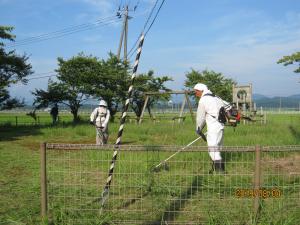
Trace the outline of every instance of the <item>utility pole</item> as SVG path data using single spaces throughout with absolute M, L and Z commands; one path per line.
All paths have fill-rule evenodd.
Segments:
M 117 58 L 120 59 L 122 46 L 124 47 L 124 61 L 127 61 L 127 49 L 128 31 L 128 20 L 132 18 L 128 15 L 129 13 L 129 9 L 128 5 L 124 7 L 122 8 L 124 9 L 118 11 L 117 15 L 120 17 L 124 17 L 122 29 L 119 45 L 117 54 Z M 124 38 L 124 43 L 123 41 Z

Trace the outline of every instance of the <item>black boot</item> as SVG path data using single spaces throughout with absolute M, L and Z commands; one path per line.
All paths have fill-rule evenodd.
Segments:
M 217 161 L 213 161 L 212 164 L 212 168 L 209 173 L 212 174 L 214 172 L 221 173 L 225 173 L 225 163 L 221 160 L 215 160 Z
M 217 172 L 225 173 L 225 163 L 221 160 L 216 160 L 214 163 L 216 173 Z

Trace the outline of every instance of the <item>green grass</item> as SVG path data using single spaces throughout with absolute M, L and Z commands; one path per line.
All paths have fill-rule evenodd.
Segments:
M 255 221 L 251 213 L 251 199 L 245 199 L 241 202 L 236 201 L 232 196 L 237 187 L 246 187 L 253 181 L 251 176 L 240 177 L 198 176 L 209 169 L 209 161 L 207 153 L 179 153 L 175 160 L 192 160 L 193 164 L 169 164 L 169 171 L 162 171 L 157 174 L 150 173 L 148 169 L 171 154 L 157 151 L 150 151 L 146 154 L 121 154 L 115 170 L 128 174 L 133 171 L 138 171 L 139 175 L 126 176 L 116 173 L 113 180 L 121 189 L 112 189 L 112 195 L 129 198 L 144 195 L 143 200 L 130 205 L 126 209 L 136 210 L 141 204 L 150 213 L 147 219 L 159 221 L 162 217 L 177 221 L 196 221 L 205 220 L 207 224 L 229 224 L 238 218 L 246 224 L 254 224 Z M 14 115 L 10 115 L 10 124 L 5 122 L 7 114 L 0 114 L 0 122 L 4 121 L 5 126 L 0 127 L 0 224 L 40 224 L 40 208 L 39 197 L 40 193 L 39 180 L 39 146 L 40 142 L 71 143 L 95 143 L 95 129 L 86 123 L 75 124 L 69 123 L 72 119 L 71 115 L 65 118 L 65 123 L 60 122 L 57 126 L 51 126 L 51 118 L 46 114 L 41 115 L 45 122 L 39 126 L 14 126 Z M 272 145 L 300 145 L 300 115 L 269 115 L 267 125 L 253 124 L 240 125 L 235 129 L 226 126 L 225 135 L 225 146 Z M 140 126 L 133 123 L 126 123 L 122 139 L 122 144 L 143 145 L 185 145 L 196 138 L 195 127 L 188 116 L 183 125 L 168 119 L 153 123 L 147 120 Z M 75 212 L 64 210 L 63 204 L 75 204 L 71 198 L 66 201 L 57 201 L 50 204 L 53 210 L 52 218 L 59 224 L 80 224 L 73 221 L 83 217 L 87 219 L 85 224 L 110 224 L 111 220 L 122 219 L 139 219 L 146 217 L 142 214 L 110 213 L 96 215 L 92 212 Z M 94 196 L 105 182 L 112 151 L 100 152 L 89 151 L 88 153 L 72 153 L 71 157 L 75 159 L 80 156 L 89 161 L 79 166 L 100 177 L 98 181 L 101 187 L 93 185 L 84 189 L 74 188 L 67 191 L 70 195 L 82 194 Z M 262 212 L 257 224 L 300 224 L 300 206 L 291 202 L 290 206 L 293 210 L 286 209 L 283 198 L 276 201 L 277 208 L 272 207 L 274 199 L 267 199 L 262 202 Z M 299 177 L 290 177 L 287 172 L 285 176 L 268 176 L 263 178 L 265 187 L 277 185 L 290 184 L 294 189 L 288 188 L 284 190 L 285 198 L 299 200 Z M 231 174 L 237 170 L 240 173 L 250 172 L 253 165 L 237 168 L 234 162 L 245 161 L 253 162 L 253 156 L 239 153 L 229 154 L 230 160 L 227 169 Z M 53 170 L 78 171 L 79 165 L 52 163 Z M 110 134 L 109 143 L 114 145 L 119 125 L 116 118 L 116 123 L 111 123 L 109 128 Z M 171 207 L 190 212 L 196 211 L 207 212 L 199 215 L 183 212 L 178 215 L 164 211 Z M 212 201 L 198 202 L 197 199 L 218 197 L 222 195 L 225 200 L 214 206 Z M 126 201 L 110 200 L 107 205 L 109 209 L 126 205 Z M 76 176 L 58 177 L 54 179 L 67 179 L 60 182 L 78 182 Z M 262 167 L 269 171 L 278 172 L 278 168 L 272 165 L 272 161 Z M 107 161 L 101 167 L 92 161 L 100 158 Z M 128 185 L 132 187 L 139 186 L 139 188 L 132 188 L 128 196 L 123 196 Z M 291 157 L 291 154 L 278 154 L 271 159 L 286 157 Z M 51 190 L 57 194 L 66 190 L 60 187 Z M 54 153 L 53 157 L 59 159 L 67 156 Z M 31 118 L 24 115 L 23 120 L 30 122 Z M 204 146 L 205 142 L 199 141 L 195 145 Z M 208 211 L 213 206 L 217 211 Z M 178 201 L 179 198 L 187 199 L 187 201 Z M 72 218 L 73 222 L 67 222 L 68 218 Z M 230 214 L 222 212 L 225 208 Z M 230 211 L 228 204 L 234 209 Z M 86 182 L 93 182 L 87 178 Z M 131 164 L 126 163 L 131 159 Z

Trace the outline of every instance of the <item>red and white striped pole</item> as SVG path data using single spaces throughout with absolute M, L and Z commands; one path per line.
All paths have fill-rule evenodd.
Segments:
M 131 84 L 129 87 L 128 92 L 128 96 L 125 103 L 123 110 L 122 115 L 120 122 L 120 128 L 119 126 L 118 136 L 115 144 L 114 151 L 112 159 L 108 177 L 106 181 L 106 184 L 102 193 L 101 198 L 101 207 L 103 207 L 108 197 L 110 186 L 111 183 L 114 170 L 115 164 L 117 160 L 118 153 L 124 126 L 126 118 L 126 116 L 133 90 L 133 86 L 135 79 L 141 53 L 144 40 L 144 35 L 142 32 L 140 39 L 136 57 L 135 61 L 131 78 Z

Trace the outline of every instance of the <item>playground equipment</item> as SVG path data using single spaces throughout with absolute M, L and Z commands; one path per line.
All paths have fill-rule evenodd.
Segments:
M 181 94 L 185 95 L 184 96 L 180 111 L 178 116 L 172 117 L 172 120 L 178 119 L 178 121 L 179 123 L 183 121 L 184 121 L 185 117 L 183 117 L 183 113 L 185 106 L 186 102 L 188 106 L 193 123 L 195 120 L 193 113 L 192 105 L 189 99 L 188 93 L 189 95 L 190 91 L 184 90 L 181 91 L 175 91 L 157 92 L 146 92 L 144 93 L 145 97 L 145 100 L 140 118 L 139 119 L 139 125 L 142 122 L 145 110 L 147 106 L 149 100 L 151 96 L 160 95 L 180 94 Z M 152 115 L 149 116 L 153 119 Z
M 266 124 L 266 113 L 261 110 L 263 109 L 261 109 L 259 114 L 257 111 L 255 102 L 253 102 L 252 89 L 252 85 L 251 83 L 247 85 L 233 85 L 232 93 L 233 95 L 232 97 L 233 103 L 237 108 L 241 115 L 241 118 L 244 124 L 251 122 L 261 121 L 261 124 Z

